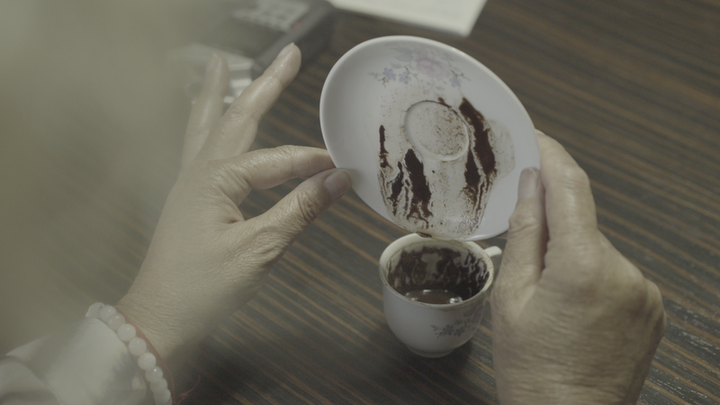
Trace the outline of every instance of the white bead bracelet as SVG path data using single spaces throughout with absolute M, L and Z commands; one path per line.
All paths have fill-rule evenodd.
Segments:
M 121 314 L 112 306 L 97 302 L 90 306 L 86 315 L 87 318 L 97 318 L 104 322 L 109 328 L 116 332 L 120 340 L 126 344 L 130 352 L 135 358 L 140 369 L 145 372 L 145 377 L 153 394 L 156 405 L 172 405 L 173 401 L 172 394 L 168 387 L 168 383 L 164 377 L 163 369 L 157 365 L 157 360 L 155 355 L 148 350 L 148 343 L 141 337 L 137 336 L 138 332 L 134 326 L 126 322 L 125 317 Z

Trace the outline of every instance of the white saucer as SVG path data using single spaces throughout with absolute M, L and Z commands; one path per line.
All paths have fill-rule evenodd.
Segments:
M 354 191 L 376 212 L 407 230 L 443 239 L 478 240 L 496 236 L 508 230 L 508 220 L 516 205 L 519 176 L 524 167 L 539 167 L 540 156 L 534 127 L 528 114 L 513 92 L 489 69 L 463 52 L 442 43 L 417 37 L 395 36 L 373 39 L 354 47 L 337 62 L 326 79 L 320 101 L 320 119 L 323 136 L 328 150 L 337 167 L 346 169 L 352 174 Z

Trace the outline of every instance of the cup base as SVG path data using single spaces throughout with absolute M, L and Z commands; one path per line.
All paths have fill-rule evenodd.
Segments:
M 436 352 L 430 352 L 422 351 L 406 346 L 411 352 L 425 358 L 440 358 L 449 355 L 454 349 L 448 351 Z

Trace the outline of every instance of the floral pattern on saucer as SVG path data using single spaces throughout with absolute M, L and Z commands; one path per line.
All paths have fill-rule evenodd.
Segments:
M 382 72 L 370 72 L 369 74 L 384 85 L 393 82 L 401 83 L 406 85 L 421 80 L 429 84 L 437 90 L 443 90 L 448 87 L 460 87 L 462 82 L 470 80 L 454 65 L 455 59 L 450 53 L 437 51 L 423 47 L 395 47 L 391 48 L 396 52 L 395 61 L 383 68 Z
M 430 325 L 437 338 L 451 336 L 459 337 L 468 331 L 472 332 L 481 320 L 485 306 L 484 303 L 478 307 L 473 307 L 471 308 L 463 314 L 463 319 L 457 320 L 453 323 L 442 326 Z

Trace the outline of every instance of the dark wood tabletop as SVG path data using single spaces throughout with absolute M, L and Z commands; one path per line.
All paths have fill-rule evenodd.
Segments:
M 601 231 L 662 290 L 669 323 L 640 397 L 643 404 L 720 404 L 720 2 L 713 0 L 655 1 L 489 0 L 470 36 L 466 38 L 340 11 L 329 47 L 303 69 L 260 126 L 255 148 L 294 144 L 323 147 L 318 114 L 320 92 L 330 68 L 348 50 L 367 39 L 389 35 L 413 35 L 434 39 L 461 49 L 490 68 L 519 96 L 537 128 L 561 142 L 590 177 Z M 187 404 L 367 404 L 497 404 L 491 349 L 492 320 L 488 308 L 473 340 L 442 359 L 424 359 L 409 352 L 391 333 L 385 321 L 377 265 L 380 254 L 390 242 L 406 233 L 376 214 L 351 192 L 325 213 L 295 243 L 275 267 L 262 291 L 248 304 L 212 332 L 176 379 L 181 391 L 194 387 Z M 145 146 L 154 159 L 141 160 L 143 172 L 104 170 L 103 159 L 90 160 L 76 148 L 64 154 L 45 144 L 37 164 L 25 170 L 36 175 L 44 189 L 16 186 L 17 193 L 37 201 L 43 216 L 8 219 L 29 221 L 36 231 L 7 238 L 5 249 L 13 249 L 2 270 L 2 325 L 13 326 L 0 342 L 4 351 L 83 315 L 86 306 L 95 301 L 116 302 L 129 287 L 143 259 L 166 194 L 178 169 L 183 125 L 163 129 L 176 134 Z M 253 192 L 240 207 L 248 217 L 259 215 L 299 183 L 293 182 L 269 190 Z M 504 246 L 503 239 L 490 239 L 480 244 Z M 114 128 L 119 135 L 136 127 Z M 121 147 L 115 153 L 138 156 Z M 7 229 L 19 229 L 25 225 L 13 222 Z M 123 180 L 129 172 L 135 181 Z

